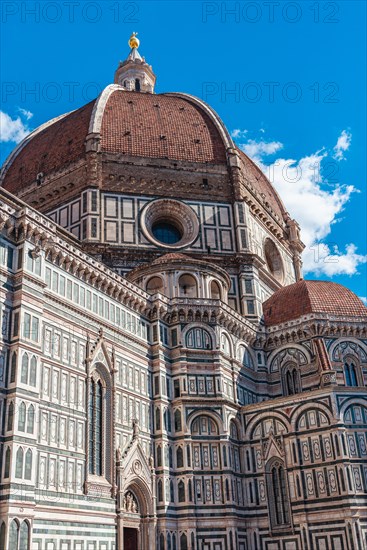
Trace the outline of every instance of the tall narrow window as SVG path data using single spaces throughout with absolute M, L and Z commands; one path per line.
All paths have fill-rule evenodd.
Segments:
M 23 432 L 25 431 L 26 415 L 26 407 L 24 402 L 21 402 L 20 407 L 19 405 L 18 420 L 18 430 Z
M 3 522 L 1 523 L 0 532 L 0 549 L 6 548 L 5 547 L 5 537 L 6 531 L 5 522 Z
M 185 502 L 185 488 L 183 480 L 178 483 L 178 498 L 179 502 Z
M 290 525 L 290 513 L 288 493 L 285 470 L 283 464 L 280 460 L 276 459 L 274 460 L 270 460 L 266 468 L 267 485 L 268 495 L 268 501 L 271 525 L 273 529 Z
M 181 536 L 180 543 L 180 550 L 186 550 L 188 549 L 188 545 L 187 538 L 186 534 L 182 534 Z
M 354 363 L 352 362 L 345 362 L 344 369 L 346 386 L 349 386 L 354 387 L 358 386 L 357 375 L 356 367 Z
M 10 379 L 10 383 L 14 383 L 16 379 L 16 375 L 17 359 L 17 354 L 15 351 L 12 355 L 11 364 Z
M 283 387 L 285 395 L 293 395 L 299 393 L 301 389 L 299 374 L 298 369 L 294 366 L 290 366 L 283 371 Z
M 17 452 L 16 457 L 16 464 L 15 477 L 18 478 L 22 478 L 23 472 L 23 467 L 24 453 L 22 448 L 20 447 Z
M 100 476 L 103 475 L 103 406 L 103 389 L 101 381 L 97 381 L 91 380 L 89 402 L 89 473 Z
M 174 414 L 174 417 L 175 431 L 178 432 L 182 430 L 182 425 L 181 414 L 180 410 L 177 409 Z
M 95 434 L 95 446 L 96 468 L 96 474 L 100 476 L 102 473 L 102 385 L 99 381 L 96 388 L 95 413 L 95 423 L 96 427 Z
M 5 463 L 4 474 L 4 478 L 9 478 L 10 472 L 10 468 L 11 452 L 9 447 L 8 447 L 5 454 Z
M 30 550 L 30 527 L 27 521 L 23 521 L 20 527 L 19 546 L 19 550 Z
M 29 383 L 31 386 L 36 386 L 37 370 L 37 360 L 35 356 L 32 356 L 30 364 L 30 368 Z
M 25 456 L 25 460 L 24 477 L 27 480 L 31 480 L 32 468 L 32 451 L 29 449 L 28 449 Z
M 17 520 L 13 520 L 10 525 L 9 532 L 9 548 L 16 549 L 18 548 L 19 536 L 19 524 Z
M 28 409 L 27 416 L 27 433 L 31 433 L 32 434 L 34 430 L 34 419 L 35 413 L 34 406 L 32 405 L 30 405 Z
M 176 456 L 176 460 L 177 468 L 180 468 L 184 466 L 183 461 L 183 451 L 182 447 L 178 447 Z
M 11 431 L 13 429 L 14 411 L 14 401 L 10 402 L 8 409 L 7 430 L 7 431 Z
M 25 353 L 22 358 L 21 378 L 21 382 L 24 384 L 27 384 L 28 382 L 28 355 L 29 354 Z
M 162 480 L 159 480 L 158 483 L 158 501 L 161 502 L 163 501 L 163 487 Z

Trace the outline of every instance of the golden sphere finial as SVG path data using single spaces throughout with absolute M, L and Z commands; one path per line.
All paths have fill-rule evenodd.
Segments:
M 128 42 L 130 48 L 135 49 L 133 48 L 138 48 L 140 43 L 139 39 L 137 38 L 137 34 L 139 33 L 133 32 Z

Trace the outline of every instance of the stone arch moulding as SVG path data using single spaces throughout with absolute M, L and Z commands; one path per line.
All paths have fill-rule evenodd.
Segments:
M 312 411 L 316 411 L 318 410 L 324 414 L 327 418 L 330 425 L 334 421 L 332 412 L 327 406 L 322 403 L 306 403 L 302 405 L 297 406 L 292 412 L 290 416 L 290 419 L 292 430 L 296 430 L 297 423 L 304 412 L 305 414 L 308 410 Z
M 285 346 L 280 349 L 274 350 L 270 355 L 267 360 L 269 367 L 269 372 L 278 372 L 280 369 L 286 362 L 291 361 L 296 362 L 297 366 L 302 366 L 311 363 L 311 356 L 309 350 L 302 346 L 298 344 L 293 344 L 290 346 Z
M 272 411 L 270 415 L 268 411 L 265 411 L 259 415 L 255 415 L 250 421 L 247 427 L 245 437 L 252 440 L 254 431 L 258 424 L 265 420 L 277 420 L 285 426 L 287 434 L 291 431 L 291 425 L 287 416 L 279 412 Z
M 215 411 L 211 409 L 203 408 L 204 409 L 197 410 L 197 409 L 188 413 L 186 420 L 186 425 L 191 434 L 191 428 L 192 424 L 198 417 L 203 416 L 207 416 L 217 424 L 218 430 L 218 434 L 220 435 L 224 433 L 224 422 L 220 415 Z
M 335 359 L 335 355 L 340 344 L 349 343 L 354 344 L 359 350 L 357 348 L 357 353 L 359 353 L 358 358 L 361 362 L 366 363 L 367 361 L 367 346 L 362 342 L 354 338 L 350 337 L 344 337 L 336 340 L 331 344 L 329 350 L 328 350 L 331 361 L 336 362 L 342 362 L 344 358 Z
M 345 400 L 342 404 L 340 408 L 339 414 L 340 418 L 340 422 L 344 423 L 344 417 L 346 412 L 349 407 L 355 405 L 359 405 L 364 407 L 367 408 L 367 403 L 365 399 L 353 397 L 350 397 Z
M 204 323 L 199 323 L 195 322 L 189 324 L 185 326 L 181 333 L 181 338 L 180 345 L 185 346 L 187 332 L 188 333 L 191 329 L 196 328 L 200 328 L 206 330 L 209 334 L 212 340 L 212 350 L 216 349 L 217 341 L 216 334 L 214 329 L 208 325 Z

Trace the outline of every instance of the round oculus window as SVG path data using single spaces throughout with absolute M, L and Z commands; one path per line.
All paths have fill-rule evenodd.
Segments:
M 171 199 L 157 199 L 147 204 L 143 209 L 141 215 L 140 223 L 143 234 L 147 239 L 158 247 L 174 250 L 182 249 L 191 245 L 197 238 L 199 231 L 199 221 L 193 209 L 184 203 Z
M 167 245 L 175 244 L 181 240 L 182 236 L 181 232 L 173 223 L 161 221 L 153 224 L 152 229 L 152 233 L 155 238 L 160 242 Z

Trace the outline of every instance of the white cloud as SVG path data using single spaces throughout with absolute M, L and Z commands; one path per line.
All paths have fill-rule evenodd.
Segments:
M 18 143 L 28 135 L 30 131 L 26 123 L 23 123 L 20 117 L 12 119 L 6 112 L 0 111 L 0 142 L 13 142 Z
M 259 161 L 263 156 L 271 155 L 283 148 L 283 144 L 281 142 L 277 141 L 266 142 L 262 140 L 258 141 L 252 139 L 248 139 L 246 143 L 241 145 L 242 150 L 255 161 Z
M 18 111 L 28 120 L 29 120 L 33 117 L 33 113 L 28 110 L 22 108 L 18 108 Z
M 352 136 L 352 134 L 346 130 L 343 130 L 340 135 L 338 139 L 336 144 L 333 149 L 334 151 L 333 158 L 339 161 L 341 160 L 345 160 L 344 152 L 346 152 L 349 148 L 351 144 Z
M 292 218 L 297 220 L 301 228 L 301 237 L 306 246 L 303 256 L 304 268 L 304 273 L 311 273 L 329 276 L 345 274 L 350 275 L 357 273 L 359 265 L 367 262 L 367 256 L 358 254 L 356 246 L 352 243 L 347 245 L 344 250 L 337 247 L 330 236 L 333 224 L 338 222 L 342 213 L 352 194 L 359 191 L 352 185 L 335 184 L 326 186 L 322 176 L 322 161 L 328 157 L 328 151 L 324 149 L 298 159 L 279 158 L 269 165 L 265 164 L 264 157 L 273 154 L 283 147 L 278 141 L 267 142 L 248 139 L 241 147 L 259 166 L 277 190 Z M 350 137 L 340 141 L 341 135 L 338 140 L 340 150 L 346 150 L 350 144 Z
M 245 138 L 248 132 L 246 129 L 242 130 L 237 128 L 238 129 L 234 129 L 231 133 L 231 137 L 235 139 L 240 138 Z
M 324 275 L 331 277 L 338 275 L 353 275 L 357 273 L 359 265 L 367 262 L 367 255 L 357 254 L 357 247 L 352 243 L 345 246 L 345 251 L 341 252 L 336 244 L 330 243 L 314 244 L 311 248 L 307 248 L 303 256 L 303 260 L 306 266 L 313 273 L 317 275 Z

